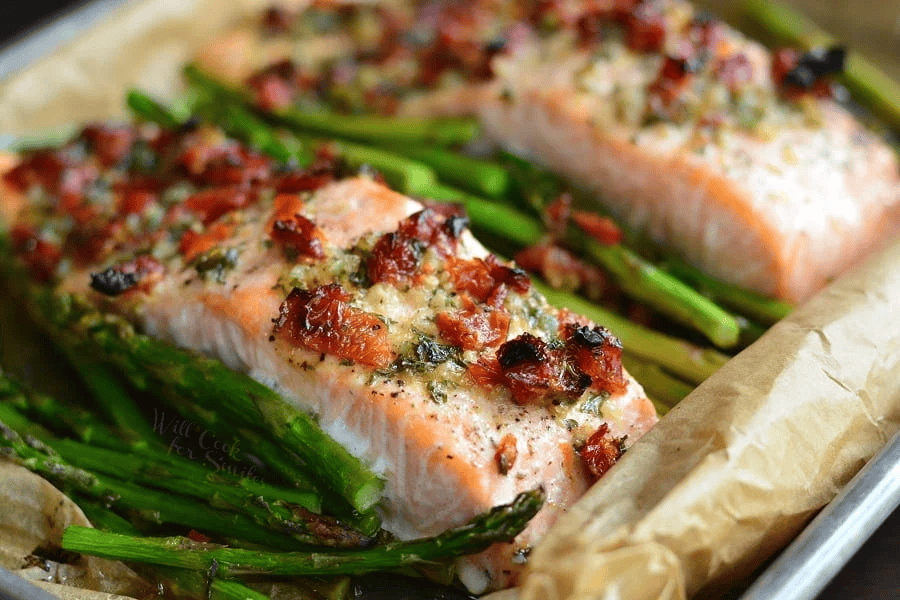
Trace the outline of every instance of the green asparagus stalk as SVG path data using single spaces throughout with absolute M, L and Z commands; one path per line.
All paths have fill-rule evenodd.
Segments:
M 512 183 L 509 173 L 501 165 L 485 160 L 473 158 L 444 148 L 414 145 L 391 145 L 391 150 L 433 168 L 439 179 L 458 186 L 473 193 L 496 199 L 507 193 Z
M 207 598 L 209 600 L 268 600 L 268 596 L 255 591 L 238 582 L 218 579 L 211 579 L 205 574 L 187 570 L 157 567 L 145 567 L 141 569 L 141 574 L 158 583 L 175 597 Z M 93 501 L 80 498 L 76 498 L 77 503 L 94 527 L 102 531 L 129 536 L 140 536 L 141 532 L 126 520 Z
M 714 350 L 699 347 L 686 342 L 646 328 L 632 322 L 623 317 L 610 312 L 574 294 L 551 288 L 545 284 L 532 278 L 533 285 L 555 306 L 568 309 L 586 316 L 610 329 L 620 340 L 629 353 L 636 357 L 656 364 L 694 384 L 699 384 L 726 363 L 729 357 Z
M 785 317 L 792 311 L 793 307 L 787 302 L 763 296 L 711 277 L 682 261 L 675 258 L 668 258 L 662 263 L 661 268 L 694 287 L 717 302 L 765 325 L 771 325 Z
M 121 367 L 139 387 L 146 389 L 152 381 L 148 375 L 168 383 L 177 396 L 189 400 L 210 411 L 217 411 L 230 421 L 273 434 L 288 450 L 297 454 L 318 479 L 343 496 L 356 510 L 367 511 L 378 502 L 384 483 L 319 428 L 312 418 L 288 405 L 277 393 L 247 376 L 231 370 L 218 361 L 200 356 L 135 332 L 128 322 L 110 315 L 103 315 L 86 306 L 81 306 L 72 296 L 39 289 L 31 289 L 30 303 L 41 320 L 58 336 L 75 343 L 92 343 L 105 358 Z
M 65 345 L 61 345 L 63 351 L 101 408 L 115 425 L 119 433 L 133 450 L 142 451 L 152 448 L 163 448 L 162 441 L 142 414 L 132 396 L 115 374 L 106 366 L 91 357 L 84 347 Z
M 843 73 L 838 78 L 858 101 L 895 128 L 900 128 L 900 85 L 869 60 L 857 52 L 850 51 L 847 55 Z M 835 38 L 823 30 L 796 10 L 771 0 L 744 0 L 742 7 L 743 13 L 754 22 L 763 27 L 776 43 L 798 46 L 806 50 L 837 44 Z
M 638 358 L 628 353 L 623 353 L 622 360 L 623 365 L 634 378 L 641 384 L 656 408 L 657 412 L 660 416 L 665 414 L 692 391 L 693 387 L 681 380 L 669 374 L 657 365 Z
M 307 113 L 294 110 L 276 111 L 274 117 L 278 122 L 306 133 L 379 144 L 417 144 L 428 143 L 447 145 L 467 143 L 479 135 L 479 127 L 476 120 L 468 118 L 439 118 L 435 119 L 393 118 L 374 116 L 353 116 L 327 112 Z M 205 90 L 212 95 L 225 98 L 233 102 L 246 103 L 248 99 L 244 94 L 213 78 L 194 65 L 188 65 L 184 70 L 185 76 L 192 85 Z
M 126 96 L 126 103 L 129 109 L 139 118 L 146 121 L 155 123 L 165 129 L 177 129 L 183 124 L 164 106 L 138 90 L 130 90 Z
M 435 537 L 405 542 L 395 542 L 369 549 L 354 551 L 265 553 L 193 542 L 184 538 L 137 538 L 101 532 L 90 528 L 71 526 L 64 533 L 62 547 L 68 550 L 102 557 L 205 571 L 216 565 L 216 575 L 227 578 L 245 575 L 272 575 L 277 576 L 358 574 L 408 566 L 432 564 L 443 559 L 479 552 L 495 542 L 512 540 L 543 505 L 544 491 L 537 490 L 519 494 L 511 504 L 500 506 L 460 527 L 451 529 Z
M 566 236 L 567 242 L 585 254 L 588 259 L 602 266 L 615 277 L 616 281 L 629 296 L 654 308 L 677 321 L 690 326 L 701 332 L 718 347 L 727 348 L 737 345 L 740 335 L 740 327 L 736 319 L 713 302 L 679 280 L 670 276 L 630 250 L 620 245 L 604 245 L 577 230 L 576 226 L 570 226 Z
M 193 499 L 130 484 L 80 469 L 65 461 L 46 445 L 30 436 L 23 438 L 11 427 L 0 420 L 0 456 L 10 459 L 53 482 L 68 492 L 81 494 L 98 501 L 138 512 L 145 517 L 159 523 L 171 523 L 269 546 L 286 549 L 309 545 L 314 539 L 303 545 L 293 538 L 260 528 L 254 521 L 240 514 L 222 511 L 207 507 Z

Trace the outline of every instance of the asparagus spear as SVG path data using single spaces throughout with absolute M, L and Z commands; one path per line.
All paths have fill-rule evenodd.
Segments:
M 657 412 L 660 416 L 665 414 L 692 391 L 693 387 L 681 380 L 667 373 L 659 366 L 636 357 L 627 353 L 623 353 L 622 362 L 629 373 L 639 381 L 656 408 Z
M 157 523 L 170 523 L 279 548 L 296 548 L 303 545 L 293 538 L 260 528 L 254 521 L 242 515 L 209 508 L 192 499 L 130 484 L 111 478 L 94 474 L 78 468 L 65 461 L 47 446 L 30 436 L 23 438 L 4 422 L 0 420 L 0 455 L 13 461 L 46 478 L 70 492 L 76 492 L 98 501 L 136 511 Z M 308 543 L 316 543 L 311 538 Z
M 551 304 L 569 309 L 586 316 L 610 329 L 622 342 L 627 351 L 634 356 L 659 365 L 690 382 L 699 384 L 726 363 L 729 357 L 711 349 L 702 348 L 641 326 L 606 310 L 577 295 L 551 288 L 545 284 L 532 278 L 533 285 L 544 295 Z
M 866 58 L 858 53 L 852 51 L 847 54 L 843 72 L 838 78 L 849 90 L 859 102 L 896 128 L 900 128 L 900 85 Z M 753 21 L 760 25 L 780 44 L 796 45 L 806 50 L 835 45 L 837 40 L 800 13 L 793 9 L 771 0 L 744 0 L 742 7 L 743 13 Z
M 438 118 L 434 119 L 394 118 L 374 116 L 353 116 L 327 112 L 309 113 L 292 110 L 282 110 L 271 116 L 280 123 L 313 134 L 373 143 L 432 143 L 440 145 L 467 143 L 476 137 L 480 131 L 476 120 L 468 118 Z M 190 84 L 231 101 L 246 104 L 248 100 L 244 94 L 213 78 L 194 65 L 187 65 L 183 71 Z
M 155 123 L 165 129 L 177 129 L 183 124 L 166 107 L 138 90 L 130 90 L 126 96 L 126 103 L 128 107 L 135 115 L 144 120 Z
M 711 277 L 682 261 L 675 258 L 668 258 L 662 263 L 661 268 L 691 285 L 712 299 L 736 311 L 740 314 L 757 320 L 766 325 L 771 325 L 785 317 L 794 309 L 789 303 L 775 299 L 766 297 Z
M 512 183 L 509 173 L 501 165 L 484 160 L 474 158 L 442 148 L 407 144 L 408 145 L 390 145 L 391 150 L 431 167 L 442 181 L 457 185 L 476 194 L 483 194 L 491 198 L 499 198 L 507 193 Z
M 169 383 L 178 396 L 190 400 L 211 411 L 217 411 L 230 421 L 273 434 L 288 450 L 297 454 L 318 479 L 339 493 L 357 510 L 366 511 L 378 502 L 384 483 L 364 467 L 362 463 L 324 433 L 310 417 L 287 404 L 277 393 L 247 376 L 231 370 L 218 361 L 200 356 L 135 332 L 129 323 L 117 317 L 101 314 L 86 306 L 81 306 L 71 295 L 34 288 L 30 290 L 30 303 L 44 323 L 58 336 L 73 343 L 92 343 L 105 358 L 121 367 L 139 387 L 147 388 L 151 382 L 148 375 Z
M 265 553 L 197 543 L 180 537 L 148 539 L 111 534 L 84 527 L 72 526 L 63 534 L 62 547 L 67 550 L 110 558 L 205 571 L 216 564 L 216 575 L 228 578 L 243 575 L 274 575 L 279 576 L 356 574 L 415 565 L 427 565 L 443 559 L 481 551 L 493 543 L 513 539 L 542 506 L 544 498 L 542 489 L 519 494 L 511 504 L 496 507 L 462 526 L 451 529 L 435 537 L 405 542 L 394 542 L 370 549 L 354 551 Z

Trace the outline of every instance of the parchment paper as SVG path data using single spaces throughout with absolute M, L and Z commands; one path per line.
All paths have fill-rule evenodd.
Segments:
M 670 413 L 560 521 L 531 555 L 530 570 L 521 589 L 494 594 L 495 599 L 677 599 L 693 596 L 715 598 L 753 572 L 769 556 L 785 545 L 900 426 L 900 241 L 861 268 L 835 283 L 733 360 Z M 208 40 L 230 24 L 266 4 L 266 0 L 140 0 L 65 48 L 0 84 L 0 132 L 26 134 L 68 124 L 123 115 L 124 91 L 133 84 L 165 97 L 176 92 L 180 66 Z M 860 20 L 871 21 L 873 12 L 886 14 L 876 20 L 890 44 L 897 45 L 891 30 L 897 6 L 887 2 L 868 5 Z M 842 20 L 831 17 L 837 35 L 858 35 L 866 48 L 879 38 L 855 27 L 852 11 Z M 799 5 L 819 6 L 814 0 L 796 0 Z M 888 56 L 895 50 L 889 45 L 881 48 Z

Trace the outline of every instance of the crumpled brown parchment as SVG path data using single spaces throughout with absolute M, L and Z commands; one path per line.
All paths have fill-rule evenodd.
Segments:
M 900 405 L 900 246 L 898 242 L 863 267 L 839 280 L 733 360 L 662 420 L 555 526 L 531 556 L 529 572 L 521 588 L 492 595 L 495 600 L 678 599 L 693 596 L 715 598 L 747 576 L 787 542 L 898 429 Z M 268 3 L 264 0 L 217 1 L 213 0 L 140 0 L 119 11 L 113 18 L 33 66 L 0 82 L 0 132 L 30 135 L 76 122 L 122 116 L 124 91 L 134 85 L 165 97 L 178 90 L 180 66 L 218 32 Z

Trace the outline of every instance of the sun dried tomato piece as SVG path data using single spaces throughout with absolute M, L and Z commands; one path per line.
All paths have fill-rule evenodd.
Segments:
M 623 238 L 623 233 L 612 219 L 587 211 L 573 211 L 572 215 L 572 219 L 579 228 L 601 244 L 608 245 L 612 245 L 619 244 Z
M 182 254 L 185 264 L 191 263 L 194 259 L 215 247 L 222 242 L 230 238 L 234 229 L 232 225 L 222 223 L 218 223 L 213 225 L 205 232 L 201 234 L 197 233 L 192 230 L 188 230 L 183 234 L 179 244 L 179 252 Z
M 84 139 L 88 140 L 102 165 L 108 167 L 119 163 L 128 154 L 135 139 L 135 130 L 129 126 L 111 126 L 98 124 L 86 127 L 81 134 Z
M 691 74 L 695 67 L 688 58 L 667 56 L 664 60 L 657 78 L 648 86 L 648 108 L 651 113 L 663 117 L 670 117 L 670 109 L 674 102 L 678 98 L 690 79 Z
M 30 154 L 11 170 L 4 174 L 4 180 L 20 192 L 24 192 L 33 185 L 38 184 L 49 192 L 58 193 L 62 173 L 69 165 L 67 158 L 60 152 L 49 150 L 41 150 Z
M 120 195 L 118 206 L 118 211 L 120 215 L 139 214 L 143 213 L 146 208 L 157 200 L 157 195 L 151 192 L 136 189 L 127 190 Z
M 70 250 L 77 266 L 86 266 L 97 262 L 110 255 L 124 239 L 125 229 L 123 220 L 119 218 L 105 220 L 94 220 L 76 223 L 75 227 L 70 232 L 66 240 L 66 245 Z
M 36 230 L 26 225 L 16 225 L 10 232 L 13 253 L 23 261 L 33 277 L 37 280 L 43 282 L 49 281 L 52 277 L 58 264 L 62 258 L 62 251 L 57 245 L 40 238 Z
M 503 374 L 496 356 L 482 357 L 476 362 L 469 365 L 467 371 L 478 386 L 485 387 L 492 387 L 504 384 Z
M 422 245 L 415 240 L 399 232 L 391 232 L 384 235 L 377 241 L 367 262 L 367 269 L 370 280 L 374 283 L 386 283 L 396 286 L 408 284 L 417 272 L 422 253 Z
M 297 65 L 290 60 L 286 59 L 275 63 L 255 73 L 246 80 L 246 84 L 255 92 L 255 99 L 260 108 L 267 110 L 287 107 L 291 105 L 299 92 L 308 86 L 309 82 L 301 73 Z
M 339 284 L 328 284 L 309 290 L 293 289 L 281 306 L 273 330 L 273 335 L 282 339 L 295 346 L 332 355 L 368 366 L 379 368 L 387 367 L 394 358 L 387 335 L 387 326 L 375 315 L 350 307 L 348 303 L 351 297 Z
M 550 244 L 542 244 L 528 247 L 517 253 L 514 258 L 516 263 L 528 271 L 537 273 L 555 289 L 582 290 L 591 300 L 611 299 L 615 297 L 617 288 L 610 281 L 607 276 L 600 268 L 586 263 L 564 248 Z
M 498 472 L 502 475 L 506 475 L 511 470 L 515 463 L 517 456 L 517 439 L 511 434 L 506 434 L 499 442 L 494 458 L 498 468 Z
M 527 292 L 530 287 L 530 280 L 527 274 L 520 269 L 508 267 L 501 264 L 495 256 L 489 255 L 484 259 L 479 258 L 468 260 L 451 258 L 447 263 L 447 268 L 449 272 L 455 289 L 460 292 L 466 292 L 479 302 L 486 302 L 496 291 L 499 286 L 504 285 L 520 294 Z
M 224 186 L 204 190 L 192 195 L 184 202 L 184 206 L 199 217 L 205 226 L 219 219 L 223 215 L 247 206 L 256 200 L 256 195 L 244 188 L 236 186 Z
M 591 377 L 575 368 L 566 365 L 566 352 L 562 349 L 550 349 L 544 341 L 528 333 L 523 334 L 501 345 L 496 355 L 503 375 L 503 381 L 510 390 L 514 402 L 521 404 L 544 402 L 556 395 L 562 395 L 573 398 L 581 395 L 591 383 Z
M 588 439 L 583 447 L 578 451 L 588 470 L 595 480 L 600 478 L 616 463 L 623 453 L 620 440 L 613 439 L 609 432 L 609 426 L 604 422 Z
M 325 256 L 323 246 L 324 236 L 312 221 L 296 212 L 294 215 L 288 218 L 280 218 L 274 221 L 270 230 L 270 236 L 285 252 L 292 253 L 305 257 L 319 259 Z
M 482 310 L 471 302 L 458 311 L 438 313 L 436 317 L 436 325 L 442 339 L 465 350 L 480 350 L 498 345 L 506 338 L 509 326 L 510 317 L 504 310 Z
M 566 343 L 566 351 L 572 364 L 589 376 L 591 388 L 612 393 L 625 391 L 626 383 L 621 362 L 622 346 L 620 341 L 607 329 L 597 326 L 593 328 L 569 324 L 564 327 L 564 336 Z
M 320 147 L 316 153 L 316 160 L 302 171 L 290 171 L 276 180 L 275 186 L 277 193 L 295 193 L 307 191 L 314 191 L 339 178 L 343 173 L 346 167 L 345 163 L 337 156 L 332 153 L 325 147 Z
M 639 4 L 630 13 L 626 20 L 626 43 L 628 48 L 636 52 L 659 52 L 664 46 L 666 34 L 666 25 L 664 16 L 654 7 L 648 4 Z
M 296 16 L 295 12 L 283 6 L 276 5 L 270 7 L 263 13 L 262 26 L 265 32 L 271 35 L 279 35 L 291 33 Z

